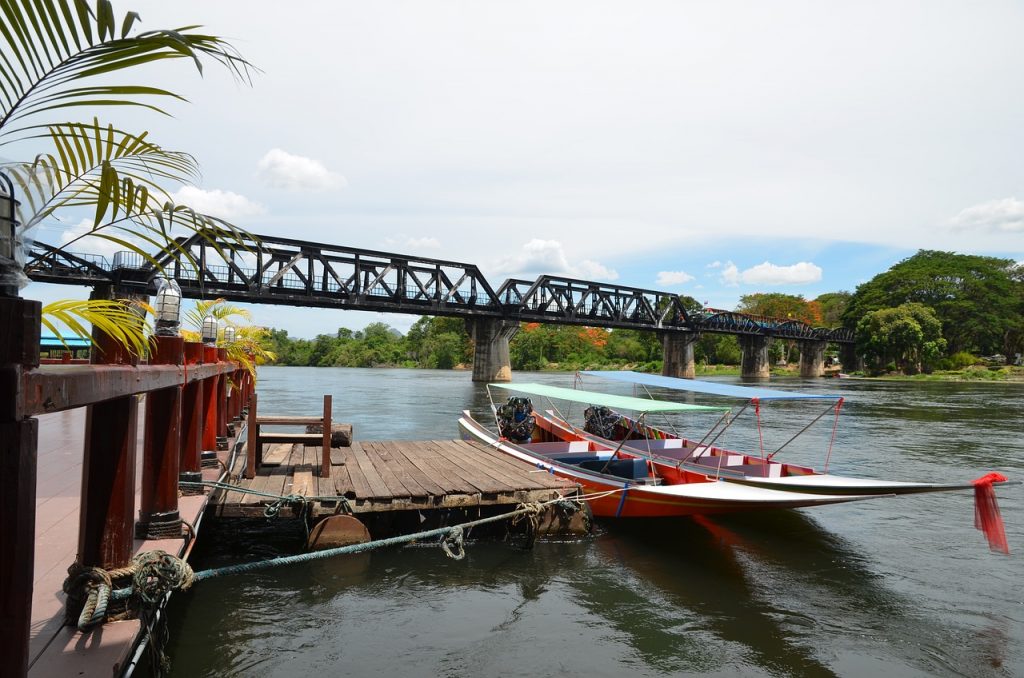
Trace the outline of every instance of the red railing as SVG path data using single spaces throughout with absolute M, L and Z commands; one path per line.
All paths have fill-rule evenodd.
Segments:
M 38 421 L 36 415 L 82 407 L 87 407 L 78 545 L 78 564 L 86 567 L 119 568 L 130 562 L 136 530 L 142 537 L 180 535 L 182 524 L 178 511 L 178 481 L 200 479 L 204 453 L 214 455 L 227 444 L 228 421 L 239 419 L 244 405 L 255 389 L 250 373 L 226 359 L 226 351 L 172 337 L 157 337 L 148 364 L 140 364 L 107 337 L 98 335 L 92 364 L 39 365 L 40 303 L 28 299 L 0 297 L 0 655 L 11 675 L 24 675 L 28 668 L 34 558 Z M 141 497 L 136 523 L 135 478 L 139 394 L 145 394 Z

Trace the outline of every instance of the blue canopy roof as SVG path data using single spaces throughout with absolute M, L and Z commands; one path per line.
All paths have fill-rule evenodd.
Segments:
M 822 394 L 809 394 L 781 391 L 772 389 L 677 378 L 629 371 L 584 371 L 583 374 L 624 382 L 671 389 L 710 394 L 747 400 L 757 399 L 762 400 L 837 399 L 841 396 Z
M 88 348 L 92 345 L 89 340 L 77 337 L 64 337 L 62 343 L 61 339 L 54 335 L 41 335 L 40 340 L 41 347 L 65 347 L 65 345 L 69 348 Z

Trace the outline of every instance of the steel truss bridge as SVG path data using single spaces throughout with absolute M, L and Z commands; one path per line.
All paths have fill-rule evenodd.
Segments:
M 717 333 L 853 344 L 853 331 L 843 328 L 816 328 L 800 322 L 711 309 L 685 309 L 677 294 L 546 275 L 530 280 L 508 279 L 495 291 L 475 265 L 269 236 L 244 235 L 240 242 L 197 234 L 177 240 L 177 257 L 164 252 L 153 257 L 159 266 L 132 251 L 118 252 L 111 261 L 97 255 L 67 252 L 43 243 L 35 243 L 27 257 L 26 272 L 34 281 L 88 286 L 109 285 L 127 293 L 150 294 L 156 278 L 166 276 L 177 281 L 185 298 L 223 298 L 238 302 L 444 316 L 694 333 Z

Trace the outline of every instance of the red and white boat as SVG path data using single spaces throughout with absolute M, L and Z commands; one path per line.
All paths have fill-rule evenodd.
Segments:
M 482 442 L 546 471 L 579 483 L 589 496 L 595 517 L 666 517 L 783 508 L 797 508 L 916 493 L 971 489 L 975 490 L 976 524 L 984 532 L 993 550 L 1009 552 L 993 489 L 995 485 L 1011 484 L 1000 474 L 990 474 L 969 483 L 929 483 L 866 479 L 819 472 L 811 468 L 772 460 L 775 453 L 755 455 L 732 452 L 712 445 L 721 434 L 720 425 L 732 425 L 731 408 L 704 406 L 606 394 L 534 384 L 491 384 L 488 388 L 499 388 L 551 399 L 564 400 L 605 408 L 616 417 L 607 438 L 574 426 L 550 411 L 546 415 L 536 411 L 528 398 L 509 398 L 509 404 L 494 408 L 500 434 L 490 430 L 465 411 L 459 421 L 462 438 Z M 646 424 L 648 413 L 695 412 L 723 412 L 723 416 L 702 441 L 695 442 Z M 835 408 L 836 416 L 843 398 L 831 396 L 810 396 L 758 388 L 753 398 L 745 387 L 703 382 L 721 395 L 722 389 L 747 396 L 747 405 L 757 409 L 761 400 L 807 398 L 836 400 L 818 418 Z M 639 379 L 641 383 L 670 378 L 628 374 L 621 380 Z M 640 414 L 635 420 L 617 413 L 626 409 Z M 684 380 L 687 390 L 695 390 L 692 380 Z
M 538 470 L 555 474 L 578 483 L 590 498 L 589 504 L 596 517 L 637 518 L 669 517 L 779 508 L 793 508 L 849 502 L 869 498 L 863 496 L 792 492 L 728 483 L 702 472 L 665 468 L 596 440 L 556 440 L 539 427 L 531 427 L 529 438 L 516 442 L 489 429 L 465 412 L 458 422 L 463 439 L 481 442 L 536 466 Z M 536 384 L 491 384 L 491 388 L 502 388 L 532 395 L 561 399 L 641 412 L 722 411 L 723 408 L 706 407 L 595 393 Z M 523 421 L 534 415 L 526 412 Z

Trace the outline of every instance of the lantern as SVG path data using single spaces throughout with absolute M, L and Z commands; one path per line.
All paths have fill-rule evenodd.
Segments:
M 0 296 L 17 296 L 19 290 L 27 281 L 22 271 L 21 253 L 17 238 L 17 208 L 20 203 L 14 198 L 14 186 L 10 179 L 4 174 L 0 172 Z
M 219 325 L 217 320 L 213 315 L 207 315 L 204 319 L 202 324 L 201 333 L 202 342 L 208 345 L 215 345 L 218 337 Z
M 154 304 L 155 316 L 155 333 L 159 336 L 178 336 L 180 325 L 181 292 L 178 285 L 175 281 L 160 277 L 157 282 L 158 287 Z
M 225 327 L 224 332 L 223 339 L 225 343 L 233 343 L 236 338 L 236 329 L 232 326 L 229 325 Z

